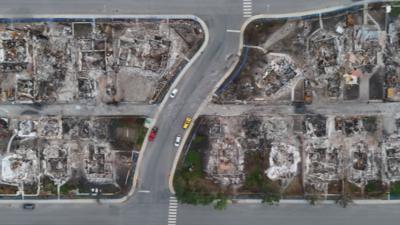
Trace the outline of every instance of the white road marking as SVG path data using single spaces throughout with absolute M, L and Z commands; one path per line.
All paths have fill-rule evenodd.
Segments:
M 242 0 L 242 7 L 243 17 L 248 18 L 246 17 L 251 17 L 252 15 L 252 0 Z
M 142 193 L 150 193 L 150 190 L 140 190 L 137 192 Z
M 168 225 L 176 225 L 177 215 L 178 204 L 178 200 L 173 196 L 171 196 L 169 200 L 168 215 Z
M 240 30 L 236 30 L 228 29 L 226 31 L 230 33 L 240 33 Z

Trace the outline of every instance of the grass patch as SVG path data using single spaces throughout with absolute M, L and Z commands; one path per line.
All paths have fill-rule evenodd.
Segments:
M 400 182 L 398 181 L 397 181 L 393 183 L 392 182 L 390 190 L 391 194 L 398 195 L 400 196 Z
M 389 5 L 391 5 L 391 9 L 390 16 L 396 17 L 400 15 L 400 11 L 399 2 L 393 2 Z
M 177 198 L 180 202 L 195 205 L 206 205 L 210 204 L 215 200 L 219 199 L 219 203 L 217 202 L 215 206 L 218 209 L 222 209 L 225 203 L 220 188 L 211 181 L 205 178 L 205 174 L 203 170 L 203 152 L 208 145 L 208 141 L 207 136 L 197 135 L 192 142 L 184 160 L 180 163 L 180 167 L 176 171 L 174 179 L 174 186 Z
M 146 136 L 147 130 L 148 129 L 142 126 L 137 128 L 138 134 L 135 144 L 136 149 L 139 150 L 140 150 Z
M 386 188 L 381 181 L 375 180 L 371 180 L 373 181 L 368 181 L 367 185 L 364 188 L 364 194 L 368 197 L 372 197 L 379 198 L 385 195 L 386 191 L 387 188 Z
M 269 160 L 267 151 L 258 151 L 254 152 L 247 152 L 245 156 L 245 179 L 244 184 L 241 190 L 243 192 L 249 192 L 261 195 L 264 203 L 273 204 L 278 203 L 281 197 L 281 188 L 279 182 L 270 180 L 265 174 L 265 171 L 268 166 L 268 160 Z
M 254 193 L 260 193 L 274 195 L 280 195 L 280 187 L 279 183 L 271 180 L 265 175 L 265 171 L 268 167 L 268 152 L 258 151 L 256 152 L 250 152 L 246 153 L 245 160 L 245 179 L 243 187 L 244 190 L 250 191 Z

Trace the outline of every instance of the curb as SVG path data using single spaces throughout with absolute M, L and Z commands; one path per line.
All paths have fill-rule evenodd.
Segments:
M 358 205 L 376 205 L 391 204 L 395 205 L 400 204 L 400 200 L 385 200 L 377 199 L 375 200 L 371 199 L 367 199 L 363 200 L 361 199 L 359 200 L 354 200 L 349 204 Z M 261 204 L 263 200 L 259 199 L 233 199 L 229 201 L 232 204 Z M 278 204 L 310 204 L 307 200 L 303 199 L 281 199 Z M 320 201 L 316 201 L 316 205 L 329 205 L 336 204 L 334 200 L 318 200 Z

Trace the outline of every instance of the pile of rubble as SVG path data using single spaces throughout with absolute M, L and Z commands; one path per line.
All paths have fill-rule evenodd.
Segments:
M 269 162 L 270 166 L 266 173 L 268 177 L 272 180 L 277 180 L 290 179 L 297 175 L 298 171 L 298 165 L 300 162 L 300 155 L 299 150 L 295 146 L 282 143 L 273 143 L 271 148 Z
M 194 49 L 198 49 L 204 37 L 200 25 L 193 21 L 179 20 L 157 21 L 125 20 L 113 21 L 103 20 L 51 22 L 0 24 L 0 101 L 5 102 L 30 103 L 44 103 L 93 102 L 114 103 L 123 101 L 134 102 L 148 102 L 153 98 L 158 98 L 166 84 L 173 80 L 179 67 L 186 63 L 194 54 Z
M 244 169 L 244 158 L 245 152 L 241 146 L 237 138 L 236 138 L 231 134 L 241 128 L 238 120 L 233 120 L 229 123 L 220 118 L 215 118 L 212 123 L 212 125 L 209 129 L 210 139 L 210 151 L 207 152 L 207 156 L 206 171 L 208 175 L 222 185 L 226 186 L 231 185 L 239 185 L 243 182 L 244 176 L 243 167 Z
M 385 184 L 400 180 L 400 151 L 396 150 L 400 144 L 400 123 L 397 124 L 397 132 L 387 133 L 386 127 L 390 122 L 383 123 L 383 116 L 365 115 L 344 116 L 330 115 L 306 115 L 293 117 L 258 117 L 254 116 L 234 117 L 217 117 L 213 116 L 206 119 L 207 134 L 209 143 L 205 160 L 207 177 L 224 186 L 238 187 L 242 186 L 246 178 L 245 164 L 250 162 L 245 161 L 246 152 L 255 152 L 259 151 L 266 152 L 269 159 L 264 175 L 271 181 L 279 181 L 283 190 L 297 177 L 301 178 L 304 190 L 328 195 L 332 184 L 345 180 L 362 189 L 372 181 L 381 181 Z M 385 120 L 390 121 L 394 115 L 385 115 Z
M 115 149 L 112 143 L 114 137 L 111 130 L 119 127 L 115 124 L 121 123 L 118 118 L 81 118 L 63 117 L 59 116 L 55 117 L 36 117 L 24 116 L 20 118 L 2 119 L 3 128 L 9 130 L 13 135 L 7 138 L 8 143 L 6 149 L 0 153 L 0 165 L 1 169 L 0 178 L 0 183 L 19 187 L 22 194 L 24 185 L 40 185 L 40 179 L 46 177 L 52 181 L 57 186 L 61 186 L 74 179 L 85 179 L 89 184 L 96 185 L 110 184 L 119 187 L 117 180 L 127 179 L 119 176 L 127 171 L 122 172 L 118 169 L 123 168 L 118 163 L 118 159 L 130 160 L 134 145 L 127 150 L 119 149 Z M 129 162 L 125 167 L 131 164 Z
M 240 187 L 243 183 L 245 176 L 244 166 L 245 162 L 245 154 L 249 151 L 265 151 L 269 152 L 269 168 L 265 170 L 265 175 L 272 180 L 289 180 L 298 174 L 298 165 L 300 161 L 300 153 L 296 141 L 287 143 L 288 134 L 292 133 L 291 122 L 281 118 L 259 118 L 251 116 L 247 117 L 238 117 L 224 118 L 220 117 L 210 118 L 207 120 L 208 132 L 207 136 L 210 143 L 208 151 L 206 153 L 206 170 L 207 176 L 224 186 L 229 186 Z
M 245 46 L 250 49 L 247 64 L 233 83 L 222 95 L 217 98 L 218 102 L 258 102 L 262 101 L 266 103 L 287 103 L 291 101 L 311 103 L 311 102 L 324 104 L 341 100 L 352 101 L 385 100 L 396 101 L 400 99 L 399 58 L 398 53 L 400 26 L 400 17 L 386 14 L 385 10 L 386 4 L 382 3 L 372 14 L 369 7 L 364 10 L 360 8 L 347 12 L 339 12 L 335 15 L 331 13 L 317 17 L 309 17 L 297 20 L 291 20 L 283 19 L 279 21 L 256 21 L 248 25 L 250 31 L 260 30 L 264 33 L 244 35 L 260 38 L 260 40 L 249 39 Z M 290 98 L 290 94 L 296 91 L 296 78 L 306 79 L 312 91 L 303 90 L 303 94 L 296 93 L 296 98 Z M 256 27 L 264 25 L 271 29 L 256 29 Z
M 269 62 L 267 65 L 263 76 L 257 75 L 255 77 L 256 87 L 264 91 L 266 96 L 270 96 L 277 93 L 280 89 L 288 84 L 294 77 L 299 75 L 302 71 L 298 71 L 296 66 L 290 56 L 283 54 L 271 54 L 273 53 L 267 55 L 267 61 Z

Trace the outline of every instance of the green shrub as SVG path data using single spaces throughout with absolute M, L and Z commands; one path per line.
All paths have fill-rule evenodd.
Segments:
M 396 182 L 395 182 L 391 184 L 391 188 L 390 190 L 391 194 L 400 195 L 400 182 L 398 181 Z
M 271 205 L 277 204 L 279 203 L 281 198 L 280 195 L 272 194 L 267 194 L 266 196 L 265 194 L 262 200 L 262 203 L 265 203 Z
M 382 190 L 381 186 L 378 181 L 369 181 L 365 187 L 364 190 L 365 192 L 370 193 L 382 192 Z
M 390 5 L 392 6 L 390 14 L 390 16 L 392 16 L 396 17 L 400 15 L 400 7 L 398 7 L 399 3 L 400 2 L 392 2 Z
M 214 205 L 214 209 L 219 210 L 225 210 L 227 208 L 228 202 L 228 198 L 224 196 L 223 197 L 217 200 Z

